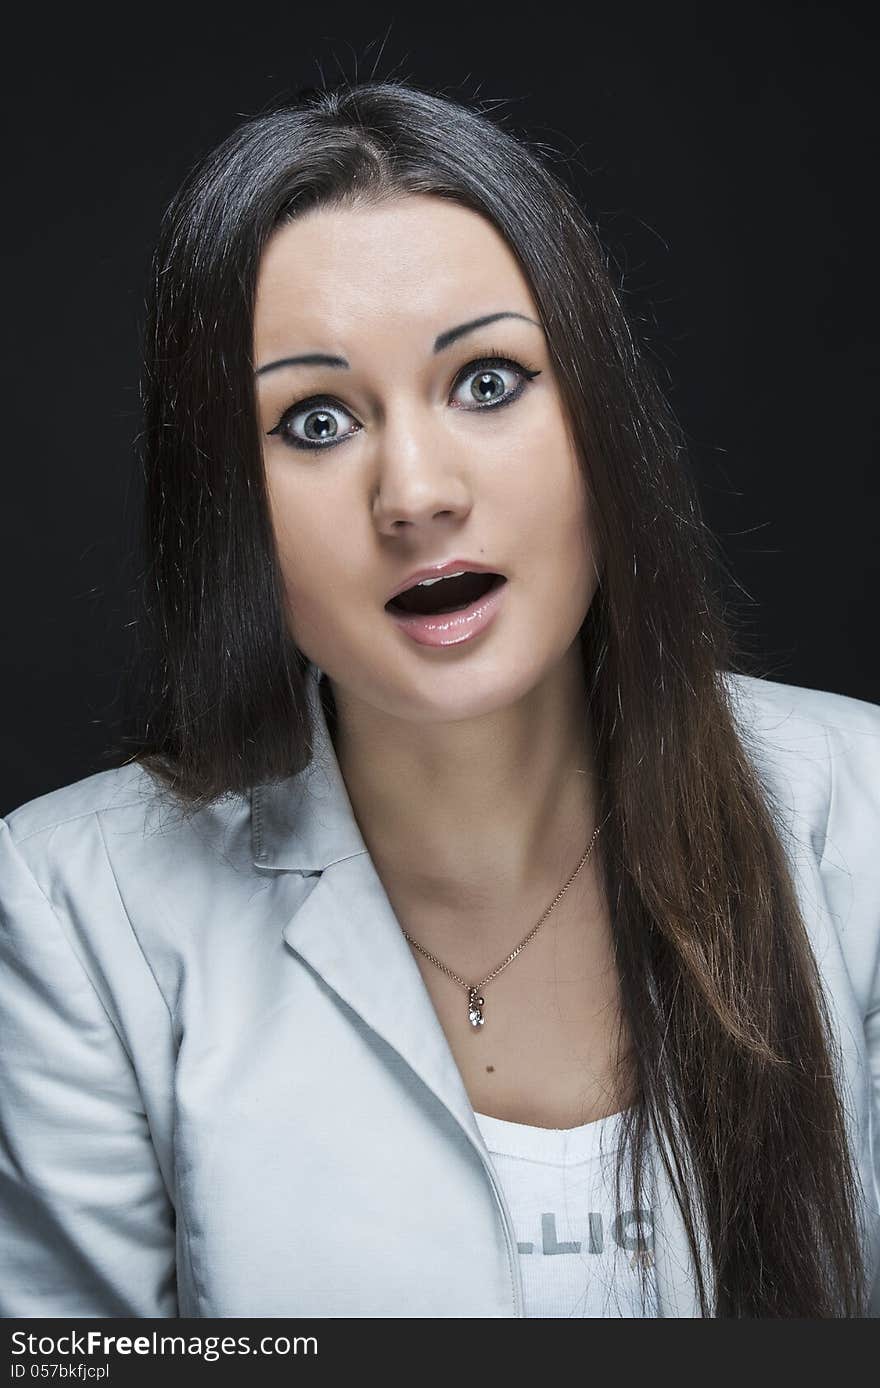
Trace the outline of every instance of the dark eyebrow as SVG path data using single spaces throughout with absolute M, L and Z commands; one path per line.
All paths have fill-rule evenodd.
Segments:
M 484 316 L 461 324 L 442 333 L 434 340 L 433 353 L 437 354 L 468 333 L 501 319 L 508 318 L 516 318 L 531 323 L 540 329 L 540 323 L 524 314 L 512 311 L 503 311 Z M 349 362 L 343 357 L 321 353 L 309 353 L 302 355 L 280 359 L 257 368 L 254 375 L 259 376 L 280 368 L 298 365 L 322 365 L 346 369 L 350 368 Z
M 437 337 L 434 343 L 433 350 L 435 355 L 466 334 L 488 324 L 504 318 L 517 318 L 535 325 L 540 329 L 541 325 L 533 319 L 521 313 L 510 311 L 504 311 L 484 316 L 461 324 L 448 330 Z

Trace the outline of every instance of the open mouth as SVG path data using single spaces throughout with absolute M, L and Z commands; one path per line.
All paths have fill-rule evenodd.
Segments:
M 385 605 L 387 611 L 411 615 L 434 616 L 461 611 L 471 606 L 488 593 L 506 583 L 506 578 L 501 574 L 468 572 L 457 576 L 441 578 L 427 584 L 418 584 L 393 598 Z

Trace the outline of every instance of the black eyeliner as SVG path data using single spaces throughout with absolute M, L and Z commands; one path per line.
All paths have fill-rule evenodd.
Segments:
M 496 367 L 508 368 L 527 378 L 503 400 L 467 408 L 467 412 L 474 413 L 487 412 L 513 403 L 520 398 L 526 385 L 541 373 L 540 369 L 534 369 L 498 351 L 491 349 L 486 355 L 465 363 L 454 379 L 452 386 L 453 391 L 468 377 Z M 337 398 L 324 394 L 317 394 L 295 402 L 284 411 L 275 426 L 267 432 L 267 436 L 278 435 L 287 445 L 300 451 L 321 451 L 328 448 L 338 446 L 336 442 L 326 444 L 305 442 L 301 440 L 287 439 L 280 432 L 286 420 L 295 414 L 324 406 L 335 407 L 348 413 L 352 413 Z

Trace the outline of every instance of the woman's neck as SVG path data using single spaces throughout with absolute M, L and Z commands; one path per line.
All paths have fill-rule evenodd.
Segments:
M 542 902 L 539 913 L 576 868 L 597 822 L 595 770 L 580 651 L 577 644 L 562 663 L 516 703 L 470 720 L 422 722 L 394 718 L 333 686 L 337 718 L 333 736 L 337 758 L 364 841 L 383 881 L 393 882 L 398 898 L 422 902 L 437 914 L 492 922 L 520 918 L 530 903 Z

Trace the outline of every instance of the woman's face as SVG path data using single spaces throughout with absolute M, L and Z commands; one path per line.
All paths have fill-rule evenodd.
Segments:
M 597 585 L 597 566 L 584 488 L 535 305 L 515 258 L 495 229 L 479 215 L 440 198 L 413 194 L 366 210 L 312 211 L 274 233 L 261 261 L 255 317 L 255 358 L 260 422 L 273 525 L 285 584 L 291 633 L 301 651 L 328 675 L 337 695 L 411 721 L 451 721 L 492 711 L 527 694 L 570 653 Z M 508 578 L 492 622 L 469 640 L 439 647 L 416 643 L 388 613 L 384 604 L 414 571 L 452 559 L 471 560 Z M 289 358 L 321 354 L 343 359 L 347 365 L 289 363 Z M 497 313 L 509 315 L 441 341 L 453 328 Z M 476 364 L 488 356 L 508 359 L 492 366 Z

